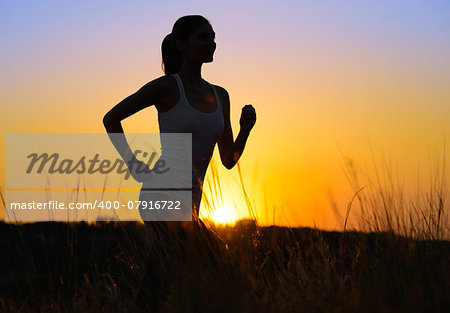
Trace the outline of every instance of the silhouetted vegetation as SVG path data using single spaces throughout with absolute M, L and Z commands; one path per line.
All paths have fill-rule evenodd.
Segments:
M 219 272 L 208 265 L 211 261 L 201 262 L 206 257 L 200 253 L 173 262 L 180 268 L 178 278 L 172 281 L 170 295 L 162 312 L 190 311 L 193 307 L 205 312 L 346 312 L 446 312 L 450 305 L 450 241 L 415 240 L 401 237 L 393 233 L 328 232 L 307 228 L 259 227 L 250 220 L 238 222 L 235 226 L 216 226 L 212 228 L 228 246 L 228 256 L 222 257 Z M 19 225 L 0 223 L 1 286 L 0 312 L 126 312 L 137 295 L 148 255 L 143 224 L 134 222 L 98 222 L 94 224 L 49 222 Z

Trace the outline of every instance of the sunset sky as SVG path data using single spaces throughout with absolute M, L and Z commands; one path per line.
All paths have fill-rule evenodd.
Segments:
M 249 137 L 240 165 L 247 194 L 254 204 L 259 223 L 298 226 L 314 226 L 329 229 L 342 227 L 342 217 L 353 194 L 342 168 L 344 160 L 353 159 L 362 173 L 373 165 L 372 156 L 382 168 L 383 156 L 390 158 L 406 188 L 416 188 L 418 177 L 424 187 L 450 143 L 450 2 L 446 1 L 187 1 L 108 1 L 5 1 L 1 1 L 0 98 L 1 107 L 0 124 L 0 165 L 4 168 L 5 133 L 105 133 L 102 121 L 103 115 L 116 104 L 150 81 L 162 75 L 160 44 L 180 16 L 194 14 L 203 15 L 210 21 L 216 34 L 217 49 L 212 63 L 203 66 L 205 80 L 228 89 L 231 101 L 231 117 L 234 136 L 238 134 L 240 111 L 249 102 L 256 108 L 257 122 Z M 218 166 L 224 201 L 214 219 L 234 219 L 249 216 L 237 167 L 229 171 L 221 165 L 217 147 L 213 159 Z M 158 132 L 157 111 L 153 106 L 122 122 L 126 133 Z M 4 169 L 0 185 L 4 194 Z M 333 201 L 338 206 L 339 215 L 332 208 Z M 211 168 L 206 177 L 211 180 Z

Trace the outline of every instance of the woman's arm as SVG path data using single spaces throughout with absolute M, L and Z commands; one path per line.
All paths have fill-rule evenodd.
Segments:
M 235 142 L 233 140 L 233 136 L 230 119 L 230 102 L 228 93 L 223 87 L 218 87 L 222 105 L 223 106 L 224 126 L 224 130 L 218 142 L 219 151 L 222 163 L 227 169 L 232 169 L 235 165 L 242 154 L 248 137 L 256 121 L 256 115 L 255 110 L 252 105 L 245 105 L 242 110 L 240 121 L 240 130 Z
M 103 119 L 103 123 L 111 141 L 123 159 L 127 164 L 131 173 L 136 180 L 141 182 L 144 180 L 143 176 L 137 175 L 133 170 L 133 164 L 138 162 L 132 152 L 126 140 L 121 123 L 122 120 L 149 106 L 159 103 L 160 99 L 164 96 L 167 91 L 166 77 L 163 76 L 148 83 L 142 87 L 135 93 L 126 98 L 113 107 L 110 111 L 106 113 Z

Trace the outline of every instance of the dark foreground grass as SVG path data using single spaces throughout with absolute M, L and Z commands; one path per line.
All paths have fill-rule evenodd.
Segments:
M 172 269 L 175 273 L 169 285 L 170 293 L 160 312 L 448 312 L 450 305 L 450 242 L 434 240 L 414 240 L 401 237 L 392 233 L 327 232 L 308 228 L 260 227 L 251 221 L 241 221 L 233 227 L 214 227 L 214 231 L 221 237 L 228 247 L 227 254 L 212 256 L 218 259 L 219 268 L 215 268 L 211 256 L 188 244 L 187 253 L 172 256 Z M 0 246 L 0 312 L 128 312 L 138 293 L 149 255 L 147 232 L 143 224 L 131 222 L 97 222 L 94 226 L 83 223 L 60 223 L 48 222 L 20 225 L 0 224 L 1 241 Z

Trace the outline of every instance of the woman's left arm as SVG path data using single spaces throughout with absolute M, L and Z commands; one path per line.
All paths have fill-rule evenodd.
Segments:
M 233 136 L 230 119 L 230 102 L 228 92 L 223 88 L 218 86 L 220 99 L 223 107 L 224 126 L 224 130 L 218 141 L 219 151 L 222 163 L 227 169 L 232 169 L 239 159 L 243 152 L 246 142 L 251 130 L 255 124 L 256 120 L 256 112 L 252 105 L 245 105 L 242 109 L 240 120 L 240 131 L 235 141 L 233 141 Z

